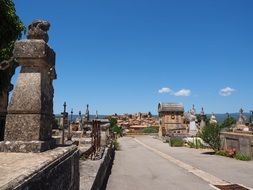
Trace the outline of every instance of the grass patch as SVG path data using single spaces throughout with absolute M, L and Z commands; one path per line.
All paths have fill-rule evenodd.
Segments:
M 184 146 L 184 142 L 183 139 L 179 138 L 176 138 L 174 137 L 169 139 L 171 140 L 168 142 L 170 142 L 170 146 L 173 147 L 180 147 Z
M 218 151 L 215 153 L 216 155 L 228 157 L 233 158 L 237 160 L 246 161 L 250 161 L 251 159 L 251 157 L 244 154 L 238 152 L 237 154 L 235 151 L 228 150 L 224 151 L 225 150 L 221 150 L 219 151 Z
M 143 133 L 149 133 L 147 134 L 152 133 L 158 133 L 159 129 L 154 127 L 148 127 L 144 129 L 143 128 Z
M 202 149 L 207 148 L 201 141 L 200 139 L 196 139 L 198 140 L 194 140 L 194 142 L 189 142 L 187 143 L 190 148 L 194 148 L 198 149 L 198 148 Z
M 236 155 L 234 157 L 235 159 L 243 161 L 250 161 L 251 159 L 251 157 L 241 153 L 236 153 Z
M 218 151 L 214 153 L 216 154 L 215 155 L 223 156 L 228 157 L 228 156 L 226 152 L 227 151 Z

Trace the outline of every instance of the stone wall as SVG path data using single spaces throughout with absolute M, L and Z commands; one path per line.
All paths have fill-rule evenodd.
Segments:
M 251 157 L 252 159 L 253 157 L 253 134 L 240 133 L 228 132 L 222 132 L 221 135 L 221 141 L 222 149 L 224 150 L 231 149 L 235 149 L 236 151 Z
M 100 166 L 95 179 L 92 186 L 91 190 L 97 190 L 106 189 L 107 182 L 110 174 L 114 158 L 115 152 L 114 148 L 109 148 L 105 150 Z
M 80 179 L 79 168 L 79 151 L 76 146 L 71 146 L 69 147 L 60 147 L 53 150 L 48 151 L 41 153 L 31 153 L 31 158 L 28 158 L 29 154 L 15 153 L 17 158 L 20 154 L 20 156 L 27 156 L 23 159 L 23 166 L 21 167 L 19 163 L 18 166 L 20 168 L 15 168 L 15 172 L 18 172 L 18 174 L 11 172 L 15 178 L 10 178 L 7 184 L 3 185 L 0 179 L 0 189 L 7 190 L 13 189 L 14 190 L 23 190 L 27 189 L 34 190 L 79 190 L 79 183 Z M 6 168 L 6 171 L 10 171 L 10 168 Z M 27 164 L 24 164 L 26 160 L 27 158 Z M 4 153 L 7 154 L 14 154 L 12 153 Z

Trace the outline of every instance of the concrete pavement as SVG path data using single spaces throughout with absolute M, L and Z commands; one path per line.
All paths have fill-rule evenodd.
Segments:
M 179 147 L 180 148 L 170 147 L 167 143 L 163 143 L 159 140 L 153 138 L 149 136 L 137 136 L 136 138 L 126 137 L 120 138 L 119 142 L 121 146 L 121 151 L 116 152 L 115 159 L 111 175 L 108 182 L 107 189 L 112 190 L 122 189 L 124 190 L 159 189 L 215 189 L 209 185 L 215 183 L 221 184 L 234 183 L 241 184 L 248 187 L 253 187 L 253 181 L 251 180 L 253 176 L 253 161 L 245 162 L 219 156 L 203 154 L 204 150 Z
M 167 143 L 163 143 L 159 140 L 153 138 L 149 136 L 140 136 L 135 138 L 136 139 L 153 148 L 157 149 L 162 152 L 171 156 L 174 158 L 179 160 L 194 167 L 202 170 L 225 181 L 236 184 L 240 184 L 253 189 L 253 161 L 241 161 L 221 156 L 205 154 L 209 150 L 197 149 L 193 149 L 185 147 L 170 147 Z
M 178 190 L 207 189 L 205 190 L 213 189 L 208 183 L 202 180 L 196 176 L 179 167 L 165 159 L 154 153 L 150 151 L 135 141 L 134 138 L 128 137 L 119 138 L 119 142 L 121 146 L 121 151 L 117 151 L 115 157 L 114 164 L 112 169 L 112 173 L 109 179 L 107 186 L 108 190 L 152 190 L 169 189 Z

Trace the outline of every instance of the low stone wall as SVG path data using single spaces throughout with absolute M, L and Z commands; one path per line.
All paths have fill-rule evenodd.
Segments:
M 98 190 L 105 189 L 107 184 L 108 179 L 111 172 L 111 170 L 114 158 L 115 152 L 114 148 L 109 148 L 105 150 L 100 166 L 95 179 L 92 186 L 91 190 Z
M 10 159 L 6 162 L 8 164 L 1 168 L 1 173 L 6 175 L 6 177 L 0 177 L 0 189 L 7 190 L 22 190 L 26 189 L 35 190 L 61 190 L 65 189 L 74 190 L 79 190 L 79 151 L 76 146 L 71 146 L 67 147 L 60 147 L 53 150 L 48 151 L 41 153 L 31 153 L 27 154 L 17 153 L 1 153 L 0 157 L 12 159 L 16 163 L 11 165 Z M 5 161 L 3 160 L 0 159 L 1 163 Z
M 251 157 L 252 159 L 253 157 L 253 136 L 252 134 L 228 132 L 222 132 L 220 136 L 221 138 L 221 143 L 222 149 L 226 150 L 227 149 L 233 149 L 233 147 L 236 151 Z

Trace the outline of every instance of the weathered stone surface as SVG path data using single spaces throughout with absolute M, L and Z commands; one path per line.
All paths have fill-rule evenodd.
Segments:
M 21 66 L 21 70 L 9 105 L 7 111 L 5 131 L 4 141 L 0 150 L 20 152 L 24 152 L 25 146 L 28 152 L 30 151 L 35 152 L 48 150 L 45 148 L 52 148 L 52 135 L 53 113 L 53 97 L 54 91 L 52 81 L 56 78 L 55 67 L 55 52 L 46 44 L 47 40 L 47 31 L 49 27 L 49 23 L 45 21 L 34 21 L 29 27 L 29 38 L 31 39 L 16 42 L 14 49 L 14 57 Z M 22 141 L 25 143 L 18 142 L 16 141 Z M 33 146 L 33 142 L 37 142 Z
M 5 174 L 0 176 L 0 189 L 5 190 L 37 189 L 38 190 L 61 190 L 65 189 L 78 190 L 79 188 L 79 152 L 75 146 L 71 146 L 69 147 L 63 147 L 41 153 L 30 153 L 26 154 L 20 153 L 0 153 L 0 169 L 2 174 Z
M 253 157 L 253 134 L 240 133 L 228 132 L 222 132 L 221 135 L 222 149 L 226 150 L 229 149 L 235 149 L 236 151 L 251 157 L 252 159 Z
M 32 114 L 9 114 L 7 117 L 5 135 L 5 139 L 11 141 L 17 140 L 19 141 L 23 140 L 24 141 L 40 140 L 44 141 L 46 140 L 50 140 L 52 135 L 51 121 L 52 117 L 48 115 Z
M 98 160 L 84 160 L 86 161 L 80 160 L 80 189 L 83 190 L 89 190 L 106 189 L 106 184 L 111 171 L 111 169 L 113 162 L 115 152 L 113 148 L 106 148 L 103 155 L 102 159 Z
M 14 55 L 15 58 L 18 58 L 18 62 L 24 66 L 28 66 L 32 64 L 33 65 L 41 67 L 44 66 L 53 66 L 55 62 L 55 52 L 47 45 L 45 41 L 41 40 L 28 40 L 17 41 L 15 44 Z M 33 58 L 32 62 L 28 61 Z
M 55 139 L 50 139 L 52 140 L 44 141 L 4 141 L 0 142 L 0 152 L 20 152 L 24 153 L 31 152 L 37 153 L 35 152 L 41 152 L 54 148 L 56 143 Z
M 18 112 L 22 113 L 25 109 L 25 113 L 29 112 L 34 113 L 40 113 L 42 104 L 41 101 L 41 73 L 21 73 L 18 79 L 15 89 L 13 93 L 13 97 L 10 102 L 8 108 L 8 113 L 13 112 L 17 113 Z

